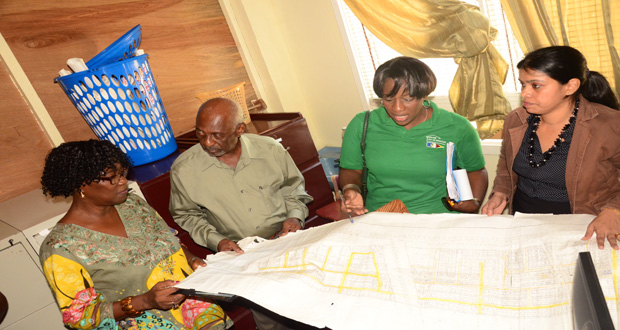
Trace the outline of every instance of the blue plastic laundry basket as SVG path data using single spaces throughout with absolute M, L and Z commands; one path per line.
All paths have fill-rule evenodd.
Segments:
M 65 76 L 59 77 L 54 80 L 59 84 L 98 137 L 112 142 L 124 151 L 130 158 L 135 166 L 149 163 L 167 156 L 176 150 L 177 146 L 165 111 L 147 59 L 147 55 L 141 55 L 114 62 L 110 64 Z
M 85 64 L 92 69 L 134 56 L 141 42 L 141 25 L 139 24 L 127 32 L 121 37 L 111 44 Z

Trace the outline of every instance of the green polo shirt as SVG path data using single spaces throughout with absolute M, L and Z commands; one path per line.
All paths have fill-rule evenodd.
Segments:
M 479 135 L 467 119 L 455 113 L 440 109 L 432 101 L 433 114 L 430 119 L 408 130 L 396 124 L 387 114 L 385 108 L 381 107 L 370 112 L 366 141 L 366 158 L 368 170 L 368 193 L 366 205 L 369 211 L 373 211 L 395 199 L 402 200 L 410 212 L 417 214 L 448 213 L 440 198 L 447 196 L 446 183 L 446 142 L 455 142 L 455 165 L 468 171 L 478 171 L 486 165 L 482 152 Z M 363 166 L 360 144 L 365 113 L 359 113 L 351 121 L 347 127 L 344 135 L 340 163 L 341 168 L 360 170 Z
M 270 237 L 281 229 L 283 221 L 292 217 L 300 219 L 303 227 L 304 220 L 308 215 L 308 209 L 305 204 L 313 200 L 305 191 L 304 178 L 285 149 L 272 138 L 251 134 L 245 134 L 240 137 L 242 150 L 240 158 L 235 169 L 208 155 L 198 143 L 179 156 L 172 165 L 170 173 L 171 187 L 170 212 L 174 220 L 184 229 L 188 231 L 195 242 L 217 252 L 218 242 L 225 238 L 235 242 L 249 236 Z

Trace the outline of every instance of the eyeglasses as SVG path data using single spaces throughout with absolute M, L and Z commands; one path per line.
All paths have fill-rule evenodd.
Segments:
M 107 181 L 112 185 L 116 185 L 120 182 L 121 178 L 121 177 L 126 178 L 127 178 L 128 172 L 128 168 L 125 168 L 123 171 L 112 176 L 108 177 L 103 176 L 98 179 L 98 182 Z

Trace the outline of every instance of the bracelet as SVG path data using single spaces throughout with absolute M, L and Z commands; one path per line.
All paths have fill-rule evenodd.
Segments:
M 348 189 L 353 189 L 357 191 L 357 192 L 361 194 L 361 190 L 359 186 L 355 184 L 346 184 L 343 188 L 342 190 L 343 192 Z
M 194 256 L 190 259 L 189 264 L 190 268 L 191 267 L 193 262 L 194 262 L 195 259 L 199 259 L 199 257 L 195 256 Z
M 122 310 L 128 317 L 135 317 L 140 315 L 144 312 L 142 311 L 138 311 L 134 308 L 132 304 L 131 305 L 133 296 L 129 296 L 124 298 L 123 298 L 120 302 Z
M 619 210 L 615 208 L 609 207 L 604 207 L 600 210 L 606 209 L 610 210 L 616 214 L 616 215 L 620 215 L 620 210 Z
M 474 197 L 473 199 L 472 197 L 472 201 L 474 201 L 474 202 L 477 206 L 481 205 L 481 201 L 478 199 Z

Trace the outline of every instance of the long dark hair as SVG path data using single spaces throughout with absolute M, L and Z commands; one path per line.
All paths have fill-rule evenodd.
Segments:
M 542 72 L 563 85 L 573 78 L 579 79 L 581 84 L 579 90 L 573 95 L 576 99 L 581 93 L 588 101 L 601 104 L 617 110 L 620 108 L 617 98 L 613 92 L 608 81 L 604 76 L 597 72 L 588 70 L 587 62 L 583 54 L 576 49 L 569 46 L 552 46 L 539 49 L 531 52 L 524 57 L 517 65 L 517 69 L 534 70 Z

